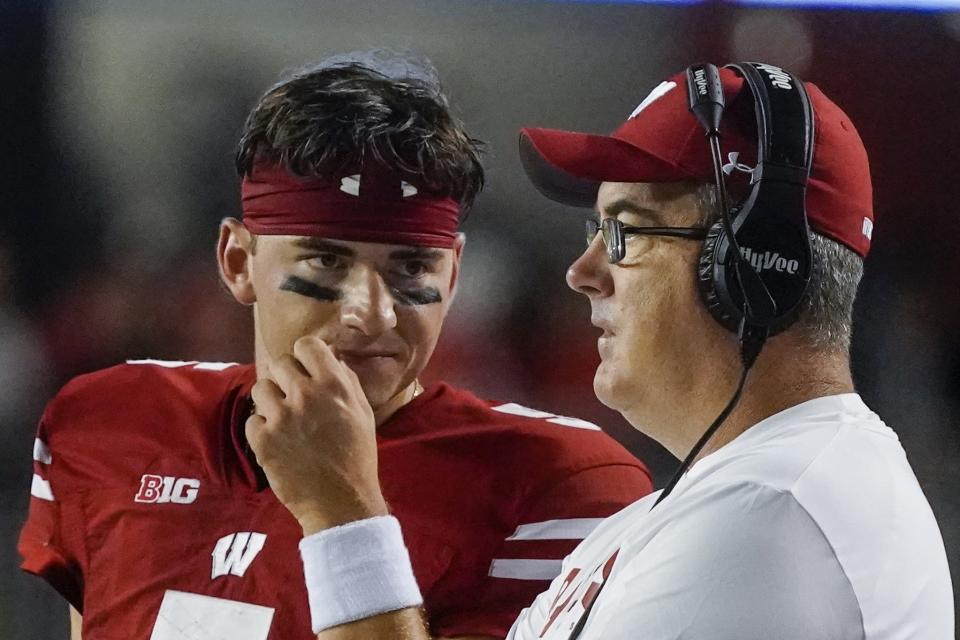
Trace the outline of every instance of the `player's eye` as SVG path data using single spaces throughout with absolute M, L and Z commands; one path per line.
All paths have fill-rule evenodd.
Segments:
M 422 260 L 405 260 L 393 268 L 394 275 L 405 280 L 419 280 L 433 271 L 433 263 Z
M 430 265 L 423 261 L 417 260 L 410 260 L 404 262 L 399 269 L 399 274 L 406 278 L 417 279 L 430 272 Z
M 336 254 L 330 253 L 322 253 L 307 258 L 307 263 L 313 268 L 320 270 L 336 270 L 341 269 L 346 266 L 344 258 Z

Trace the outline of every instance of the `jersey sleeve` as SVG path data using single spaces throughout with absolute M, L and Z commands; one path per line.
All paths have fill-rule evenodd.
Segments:
M 434 637 L 453 637 L 465 635 L 487 635 L 504 638 L 521 610 L 530 605 L 538 594 L 545 590 L 560 571 L 563 558 L 604 519 L 652 491 L 651 479 L 646 469 L 638 464 L 603 464 L 578 471 L 552 482 L 544 489 L 531 497 L 523 507 L 515 530 L 500 543 L 494 558 L 470 584 L 443 585 L 450 595 L 441 606 L 431 609 L 430 627 Z
M 44 579 L 76 609 L 82 611 L 83 581 L 81 567 L 83 544 L 83 530 L 80 506 L 72 496 L 66 476 L 62 471 L 63 461 L 55 447 L 57 435 L 52 426 L 56 399 L 50 403 L 41 419 L 33 446 L 33 473 L 31 481 L 29 512 L 19 538 L 18 549 L 22 559 L 21 568 Z
M 864 637 L 859 606 L 852 587 L 832 548 L 813 519 L 790 493 L 752 484 L 730 489 L 721 499 L 700 506 L 696 514 L 680 515 L 640 552 L 631 557 L 628 540 L 622 551 L 628 561 L 612 578 L 594 607 L 593 618 L 584 630 L 583 639 L 632 640 L 639 635 L 650 640 L 741 640 L 773 638 L 784 640 L 844 640 Z

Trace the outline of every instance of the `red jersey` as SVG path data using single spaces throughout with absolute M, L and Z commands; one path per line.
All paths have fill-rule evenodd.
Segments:
M 250 412 L 249 390 L 255 380 L 254 367 L 215 363 L 139 361 L 79 377 L 68 384 L 46 407 L 35 444 L 31 508 L 19 542 L 23 568 L 44 578 L 83 614 L 83 640 L 229 637 L 239 640 L 292 640 L 313 638 L 298 546 L 303 531 L 272 493 L 244 438 L 244 423 Z M 517 614 L 559 573 L 561 560 L 599 521 L 653 490 L 649 474 L 642 464 L 592 424 L 511 404 L 491 403 L 443 383 L 430 387 L 378 428 L 379 470 L 384 495 L 402 527 L 433 636 L 477 635 L 505 636 Z M 192 630 L 193 635 L 172 635 L 168 629 Z

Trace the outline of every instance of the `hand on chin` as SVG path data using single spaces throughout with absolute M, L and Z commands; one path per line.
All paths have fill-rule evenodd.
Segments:
M 251 391 L 257 410 L 246 422 L 247 438 L 277 497 L 298 520 L 306 534 L 355 520 L 387 513 L 378 478 L 374 414 L 357 374 L 349 367 L 319 338 L 305 337 L 295 342 L 293 351 L 269 363 L 267 375 L 256 383 Z

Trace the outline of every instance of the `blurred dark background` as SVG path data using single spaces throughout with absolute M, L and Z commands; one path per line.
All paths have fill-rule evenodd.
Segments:
M 66 605 L 39 580 L 18 573 L 15 540 L 28 501 L 34 424 L 47 398 L 71 376 L 132 358 L 249 361 L 252 350 L 251 318 L 219 287 L 213 253 L 218 220 L 240 212 L 231 153 L 243 118 L 257 97 L 284 69 L 342 51 L 379 47 L 423 53 L 437 65 L 456 110 L 476 136 L 489 141 L 487 189 L 463 228 L 469 237 L 463 286 L 428 376 L 466 385 L 479 394 L 598 421 L 648 463 L 662 486 L 677 462 L 594 400 L 590 385 L 597 357 L 587 306 L 563 285 L 564 270 L 580 248 L 583 228 L 575 212 L 564 218 L 523 179 L 515 151 L 517 128 L 529 124 L 607 132 L 615 128 L 657 82 L 694 61 L 756 59 L 782 65 L 815 82 L 848 112 L 858 127 L 872 159 L 877 222 L 855 321 L 854 375 L 864 399 L 898 432 L 942 528 L 957 589 L 960 562 L 960 431 L 960 160 L 960 12 L 775 8 L 716 3 L 681 5 L 426 0 L 125 2 L 121 0 L 32 3 L 0 0 L 0 480 L 0 639 L 67 638 Z

